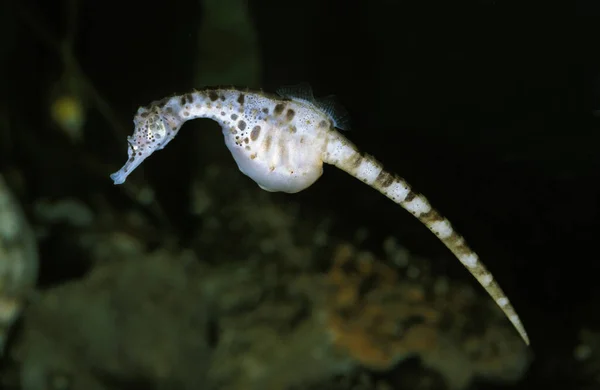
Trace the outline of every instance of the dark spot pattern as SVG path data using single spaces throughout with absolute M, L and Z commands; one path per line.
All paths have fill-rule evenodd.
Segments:
M 417 193 L 411 190 L 410 189 L 404 200 L 404 202 L 411 202 L 417 195 Z
M 276 105 L 274 109 L 274 114 L 276 115 L 280 115 L 282 114 L 285 107 L 285 105 L 281 103 L 280 103 Z
M 238 119 L 238 115 L 236 114 L 232 114 L 231 117 L 232 120 L 236 120 Z
M 361 153 L 357 152 L 351 157 L 351 158 L 349 162 L 350 164 L 351 169 L 356 169 L 359 167 L 363 160 L 363 157 Z
M 295 111 L 292 109 L 288 109 L 286 113 L 286 118 L 288 121 L 292 121 L 295 115 Z
M 420 215 L 418 219 L 427 225 L 436 222 L 443 221 L 444 219 L 437 211 L 432 208 L 428 212 Z
M 387 188 L 388 187 L 392 184 L 394 183 L 394 175 L 388 172 L 384 169 L 382 169 L 378 175 L 375 180 L 375 184 L 383 188 Z
M 251 140 L 256 141 L 256 140 L 259 136 L 261 129 L 261 127 L 257 125 L 255 125 L 250 134 L 250 136 Z
M 240 93 L 237 99 L 237 101 L 240 105 L 244 105 L 245 99 L 245 95 L 242 93 Z
M 472 254 L 473 252 L 466 244 L 463 238 L 457 233 L 453 230 L 450 236 L 441 240 L 452 248 L 452 252 L 458 257 L 466 256 Z M 477 276 L 475 268 L 470 271 Z
M 246 122 L 242 120 L 241 119 L 238 123 L 238 128 L 243 131 L 244 129 L 245 131 L 246 126 Z
M 210 92 L 209 90 L 208 96 L 212 102 L 218 100 L 219 97 L 216 91 L 212 90 Z

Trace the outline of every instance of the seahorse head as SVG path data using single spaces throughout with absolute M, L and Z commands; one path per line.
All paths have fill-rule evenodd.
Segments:
M 127 138 L 128 146 L 128 160 L 121 169 L 110 176 L 115 184 L 122 184 L 133 170 L 155 151 L 164 148 L 169 141 L 173 139 L 177 129 L 172 127 L 170 122 L 162 114 L 161 110 L 157 105 L 149 108 L 140 108 L 137 113 L 134 119 L 135 128 L 133 134 Z

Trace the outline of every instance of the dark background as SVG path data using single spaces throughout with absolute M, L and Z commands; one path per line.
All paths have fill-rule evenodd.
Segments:
M 598 196 L 600 125 L 600 83 L 598 18 L 600 6 L 592 1 L 573 2 L 563 9 L 531 2 L 479 1 L 306 1 L 249 1 L 258 34 L 262 64 L 261 87 L 269 92 L 280 86 L 309 81 L 317 96 L 335 94 L 352 115 L 353 128 L 346 136 L 414 186 L 454 223 L 501 283 L 529 330 L 536 359 L 525 381 L 514 388 L 529 388 L 563 379 L 576 383 L 569 358 L 581 326 L 599 327 Z M 48 91 L 61 69 L 60 55 L 43 39 L 66 32 L 65 4 L 55 1 L 23 1 L 19 7 L 9 1 L 3 11 L 5 44 L 0 65 L 0 92 L 13 130 L 10 141 L 0 138 L 0 169 L 21 169 L 26 183 L 19 195 L 26 208 L 35 198 L 74 195 L 83 199 L 100 191 L 122 208 L 130 201 L 118 193 L 108 176 L 125 161 L 125 140 L 117 142 L 102 115 L 91 109 L 83 144 L 70 145 L 60 133 L 48 131 Z M 82 69 L 125 124 L 129 124 L 137 107 L 164 96 L 203 87 L 193 82 L 202 7 L 199 1 L 146 2 L 82 1 L 74 50 Z M 350 236 L 357 226 L 367 226 L 371 233 L 367 246 L 393 233 L 411 244 L 409 250 L 433 258 L 449 258 L 445 248 L 412 217 L 373 190 L 330 166 L 317 184 L 292 198 L 308 210 L 337 214 L 336 234 Z M 193 131 L 186 131 L 157 158 L 146 161 L 143 177 L 154 186 L 174 230 L 184 235 L 188 221 L 184 196 L 193 168 L 188 163 L 194 152 Z M 71 276 L 45 269 L 40 283 L 53 284 Z M 452 258 L 441 265 L 454 277 L 469 277 Z M 80 166 L 90 155 L 97 163 L 94 176 Z M 235 56 L 235 47 L 223 46 L 223 55 Z M 211 146 L 226 153 L 222 142 Z M 27 19 L 42 27 L 37 33 Z

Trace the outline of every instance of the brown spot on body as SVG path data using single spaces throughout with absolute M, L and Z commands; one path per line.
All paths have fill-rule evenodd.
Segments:
M 241 119 L 238 123 L 238 127 L 241 131 L 245 130 L 247 125 L 246 126 L 246 122 L 242 120 Z
M 262 109 L 262 111 L 264 114 L 268 114 L 269 113 L 269 109 L 266 107 Z
M 404 202 L 411 202 L 417 195 L 417 193 L 411 190 L 410 189 L 406 196 L 404 200 Z
M 364 158 L 362 154 L 356 151 L 348 161 L 349 165 L 352 170 L 354 170 L 358 168 L 362 162 Z
M 188 103 L 192 103 L 193 101 L 193 95 L 192 93 L 188 93 L 183 96 L 186 102 Z
M 264 147 L 267 152 L 271 147 L 272 143 L 272 136 L 270 135 L 268 135 L 265 140 L 265 142 Z
M 395 180 L 394 175 L 393 175 L 385 170 L 386 169 L 381 169 L 381 171 L 380 172 L 376 178 L 374 183 L 379 186 L 383 188 L 386 188 L 393 184 Z
M 210 92 L 209 90 L 208 96 L 211 101 L 214 101 L 218 100 L 219 97 L 216 91 L 212 90 Z
M 288 121 L 292 121 L 295 115 L 295 111 L 292 109 L 288 109 L 286 113 L 286 118 Z
M 181 106 L 185 105 L 186 101 L 185 100 L 185 95 L 184 95 L 180 97 L 180 104 Z
M 190 115 L 189 111 L 185 110 L 187 111 L 183 111 L 183 115 L 184 117 L 188 117 Z
M 292 133 L 292 134 L 297 132 L 297 130 L 296 126 L 290 125 L 289 128 L 290 133 Z
M 252 159 L 252 160 L 256 158 L 258 156 L 256 155 L 258 154 L 254 153 L 250 155 L 250 159 Z
M 420 221 L 427 225 L 436 222 L 443 221 L 444 219 L 435 209 L 431 208 L 430 209 L 427 213 L 425 213 L 420 215 L 419 218 Z
M 452 232 L 450 236 L 442 240 L 445 243 L 450 246 L 453 253 L 458 257 L 466 256 L 474 252 L 466 245 L 464 240 L 456 231 L 452 230 Z
M 237 101 L 240 105 L 244 105 L 245 99 L 245 95 L 242 93 L 240 93 L 237 99 Z
M 276 105 L 274 109 L 274 114 L 276 115 L 280 115 L 282 114 L 285 107 L 285 105 L 281 103 L 280 103 Z
M 246 137 L 245 136 L 244 141 L 247 145 L 249 143 L 249 139 L 250 138 Z
M 323 128 L 329 127 L 328 126 L 328 125 L 327 121 L 323 120 L 319 122 L 318 127 Z
M 261 127 L 257 125 L 255 125 L 250 134 L 250 136 L 251 140 L 255 141 L 259 136 L 260 135 Z

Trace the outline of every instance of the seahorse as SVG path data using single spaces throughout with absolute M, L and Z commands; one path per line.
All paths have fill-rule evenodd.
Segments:
M 110 176 L 116 185 L 123 183 L 136 167 L 155 151 L 162 149 L 173 139 L 186 121 L 198 118 L 211 118 L 221 125 L 225 142 L 241 172 L 256 182 L 261 189 L 272 192 L 296 193 L 309 187 L 322 175 L 324 164 L 333 165 L 375 189 L 416 217 L 436 235 L 478 281 L 502 310 L 528 346 L 529 338 L 521 320 L 504 292 L 478 256 L 455 230 L 449 221 L 433 208 L 425 196 L 413 190 L 405 179 L 385 169 L 381 163 L 372 156 L 362 152 L 340 132 L 349 128 L 348 114 L 333 97 L 315 98 L 309 85 L 305 84 L 277 89 L 276 94 L 233 87 L 210 87 L 152 102 L 148 106 L 139 108 L 134 118 L 134 133 L 128 137 L 128 160 L 121 169 Z

